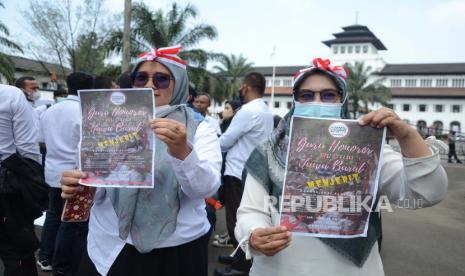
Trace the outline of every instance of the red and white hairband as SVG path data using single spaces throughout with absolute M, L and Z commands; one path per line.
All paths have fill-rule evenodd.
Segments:
M 145 61 L 153 61 L 156 59 L 160 59 L 172 64 L 176 65 L 184 69 L 186 69 L 187 63 L 177 56 L 177 54 L 181 51 L 182 47 L 181 45 L 177 45 L 177 46 L 166 47 L 157 49 L 158 48 L 153 48 L 148 52 L 144 52 L 139 55 L 136 60 L 137 65 L 138 64 Z
M 322 70 L 328 71 L 333 73 L 345 80 L 348 76 L 348 72 L 346 68 L 342 66 L 331 66 L 330 61 L 329 59 L 324 60 L 320 58 L 317 58 L 313 59 L 313 65 L 309 67 L 300 70 L 295 74 L 293 78 L 293 82 L 295 83 L 299 77 L 303 75 L 306 72 L 315 68 Z

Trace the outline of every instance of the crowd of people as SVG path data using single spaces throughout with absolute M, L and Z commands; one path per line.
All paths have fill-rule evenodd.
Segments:
M 320 66 L 318 62 L 296 73 L 293 83 L 293 106 L 285 117 L 277 120 L 263 99 L 266 83 L 263 75 L 254 71 L 244 76 L 236 98 L 227 101 L 219 120 L 208 112 L 213 100 L 209 94 L 196 92 L 189 82 L 185 63 L 171 50 L 166 52 L 153 50 L 139 56 L 131 72 L 121 75 L 117 82 L 106 76 L 96 77 L 83 72 L 72 73 L 66 79 L 67 91 L 60 90 L 55 93 L 55 105 L 33 106 L 40 97 L 37 82 L 31 76 L 16 80 L 16 87 L 0 84 L 0 257 L 4 264 L 6 276 L 37 275 L 37 267 L 54 275 L 86 276 L 99 275 L 145 275 L 206 276 L 208 272 L 208 245 L 214 230 L 216 218 L 215 209 L 225 206 L 227 233 L 213 237 L 215 245 L 236 248 L 234 256 L 219 256 L 218 261 L 228 265 L 214 269 L 217 276 L 267 275 L 384 275 L 383 268 L 377 245 L 380 234 L 380 219 L 372 212 L 367 238 L 327 239 L 292 236 L 290 229 L 278 225 L 279 206 L 264 204 L 267 196 L 281 196 L 288 145 L 291 116 L 296 115 L 305 117 L 346 118 L 349 98 L 345 75 L 329 66 Z M 148 189 L 96 188 L 90 219 L 86 222 L 61 222 L 61 216 L 64 200 L 73 198 L 80 188 L 79 180 L 88 176 L 78 168 L 81 117 L 77 90 L 114 88 L 152 88 L 156 102 L 156 117 L 147 125 L 155 134 L 156 152 L 154 166 L 154 188 Z M 395 152 L 388 146 L 384 148 L 378 195 L 387 195 L 390 200 L 407 199 L 422 199 L 425 206 L 435 205 L 445 197 L 447 190 L 447 177 L 441 165 L 438 150 L 424 142 L 420 135 L 397 116 L 391 109 L 382 108 L 365 115 L 359 123 L 367 127 L 387 127 L 389 134 L 398 140 L 402 152 Z M 47 210 L 40 240 L 35 235 L 33 221 Z

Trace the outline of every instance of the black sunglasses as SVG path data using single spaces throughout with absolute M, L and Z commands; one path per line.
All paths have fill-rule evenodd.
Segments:
M 147 83 L 150 78 L 151 78 L 156 88 L 161 89 L 165 89 L 169 87 L 170 83 L 170 81 L 174 79 L 169 74 L 158 72 L 154 73 L 151 77 L 147 72 L 140 71 L 142 72 L 136 72 L 131 74 L 131 78 L 133 86 L 136 87 L 144 87 Z
M 294 98 L 296 101 L 303 102 L 311 102 L 315 100 L 315 94 L 318 93 L 320 94 L 320 100 L 323 102 L 327 103 L 331 103 L 335 102 L 338 96 L 340 95 L 339 91 L 330 89 L 328 90 L 318 91 L 314 91 L 306 89 L 301 89 L 294 92 Z

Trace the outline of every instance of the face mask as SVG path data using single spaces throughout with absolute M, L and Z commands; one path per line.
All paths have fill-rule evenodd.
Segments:
M 29 94 L 30 96 L 29 98 L 33 101 L 37 101 L 40 97 L 41 95 L 39 91 L 33 93 L 31 94 L 33 95 Z
M 245 97 L 242 93 L 242 92 L 241 88 L 238 92 L 239 96 L 239 101 L 242 103 L 240 104 L 245 104 Z
M 329 103 L 311 102 L 305 103 L 295 102 L 295 106 L 293 114 L 296 115 L 306 117 L 332 118 L 341 118 L 342 103 Z

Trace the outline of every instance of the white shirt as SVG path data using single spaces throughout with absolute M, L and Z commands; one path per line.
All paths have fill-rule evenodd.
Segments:
M 249 173 L 246 180 L 245 189 L 240 206 L 237 213 L 237 222 L 235 230 L 235 237 L 240 241 L 248 259 L 253 256 L 254 260 L 250 273 L 251 276 L 274 276 L 283 275 L 304 276 L 311 275 L 338 276 L 342 275 L 349 276 L 363 276 L 384 275 L 382 261 L 378 251 L 378 246 L 374 246 L 363 266 L 359 268 L 334 250 L 316 238 L 294 235 L 289 246 L 272 257 L 268 257 L 249 247 L 248 240 L 251 233 L 254 229 L 261 227 L 271 227 L 279 224 L 279 214 L 275 208 L 264 210 L 265 200 L 268 194 L 264 187 Z M 378 195 L 386 195 L 391 204 L 395 204 L 400 200 L 407 200 L 423 199 L 423 207 L 432 206 L 445 198 L 447 191 L 447 176 L 440 163 L 439 151 L 435 150 L 433 156 L 417 158 L 403 158 L 400 153 L 394 151 L 388 144 L 384 150 L 383 163 L 381 169 Z
M 254 149 L 258 145 L 270 134 L 273 129 L 273 116 L 266 103 L 260 98 L 249 102 L 240 109 L 233 118 L 230 125 L 224 134 L 220 138 L 221 151 L 227 152 L 226 161 L 225 174 L 241 179 L 242 173 L 245 163 Z
M 205 121 L 210 124 L 212 128 L 216 131 L 216 132 L 219 137 L 222 133 L 218 120 L 212 117 L 207 114 L 205 117 Z
M 80 136 L 81 117 L 78 96 L 73 95 L 69 95 L 66 99 L 61 102 L 50 107 L 42 114 L 40 122 L 40 127 L 47 150 L 45 165 L 45 180 L 51 187 L 60 188 L 60 179 L 63 171 L 77 168 L 78 153 L 79 151 L 78 147 Z
M 204 198 L 214 194 L 219 187 L 219 181 L 222 158 L 218 139 L 215 132 L 206 122 L 201 122 L 198 127 L 194 139 L 191 153 L 182 161 L 172 157 L 170 160 L 176 177 L 181 186 L 180 209 L 177 218 L 177 223 L 175 232 L 157 247 L 160 248 L 177 246 L 194 240 L 206 234 L 210 228 L 206 215 Z M 95 197 L 95 202 L 91 210 L 91 215 L 89 224 L 88 245 L 87 249 L 90 258 L 100 273 L 105 276 L 126 243 L 132 244 L 131 235 L 125 241 L 119 237 L 117 217 L 109 197 L 105 194 L 105 189 L 98 188 Z
M 38 135 L 37 130 L 34 124 L 33 113 L 32 109 L 28 103 L 22 91 L 15 87 L 0 84 L 0 159 L 4 160 L 17 151 L 20 155 L 40 162 L 40 157 L 39 148 L 37 143 Z

